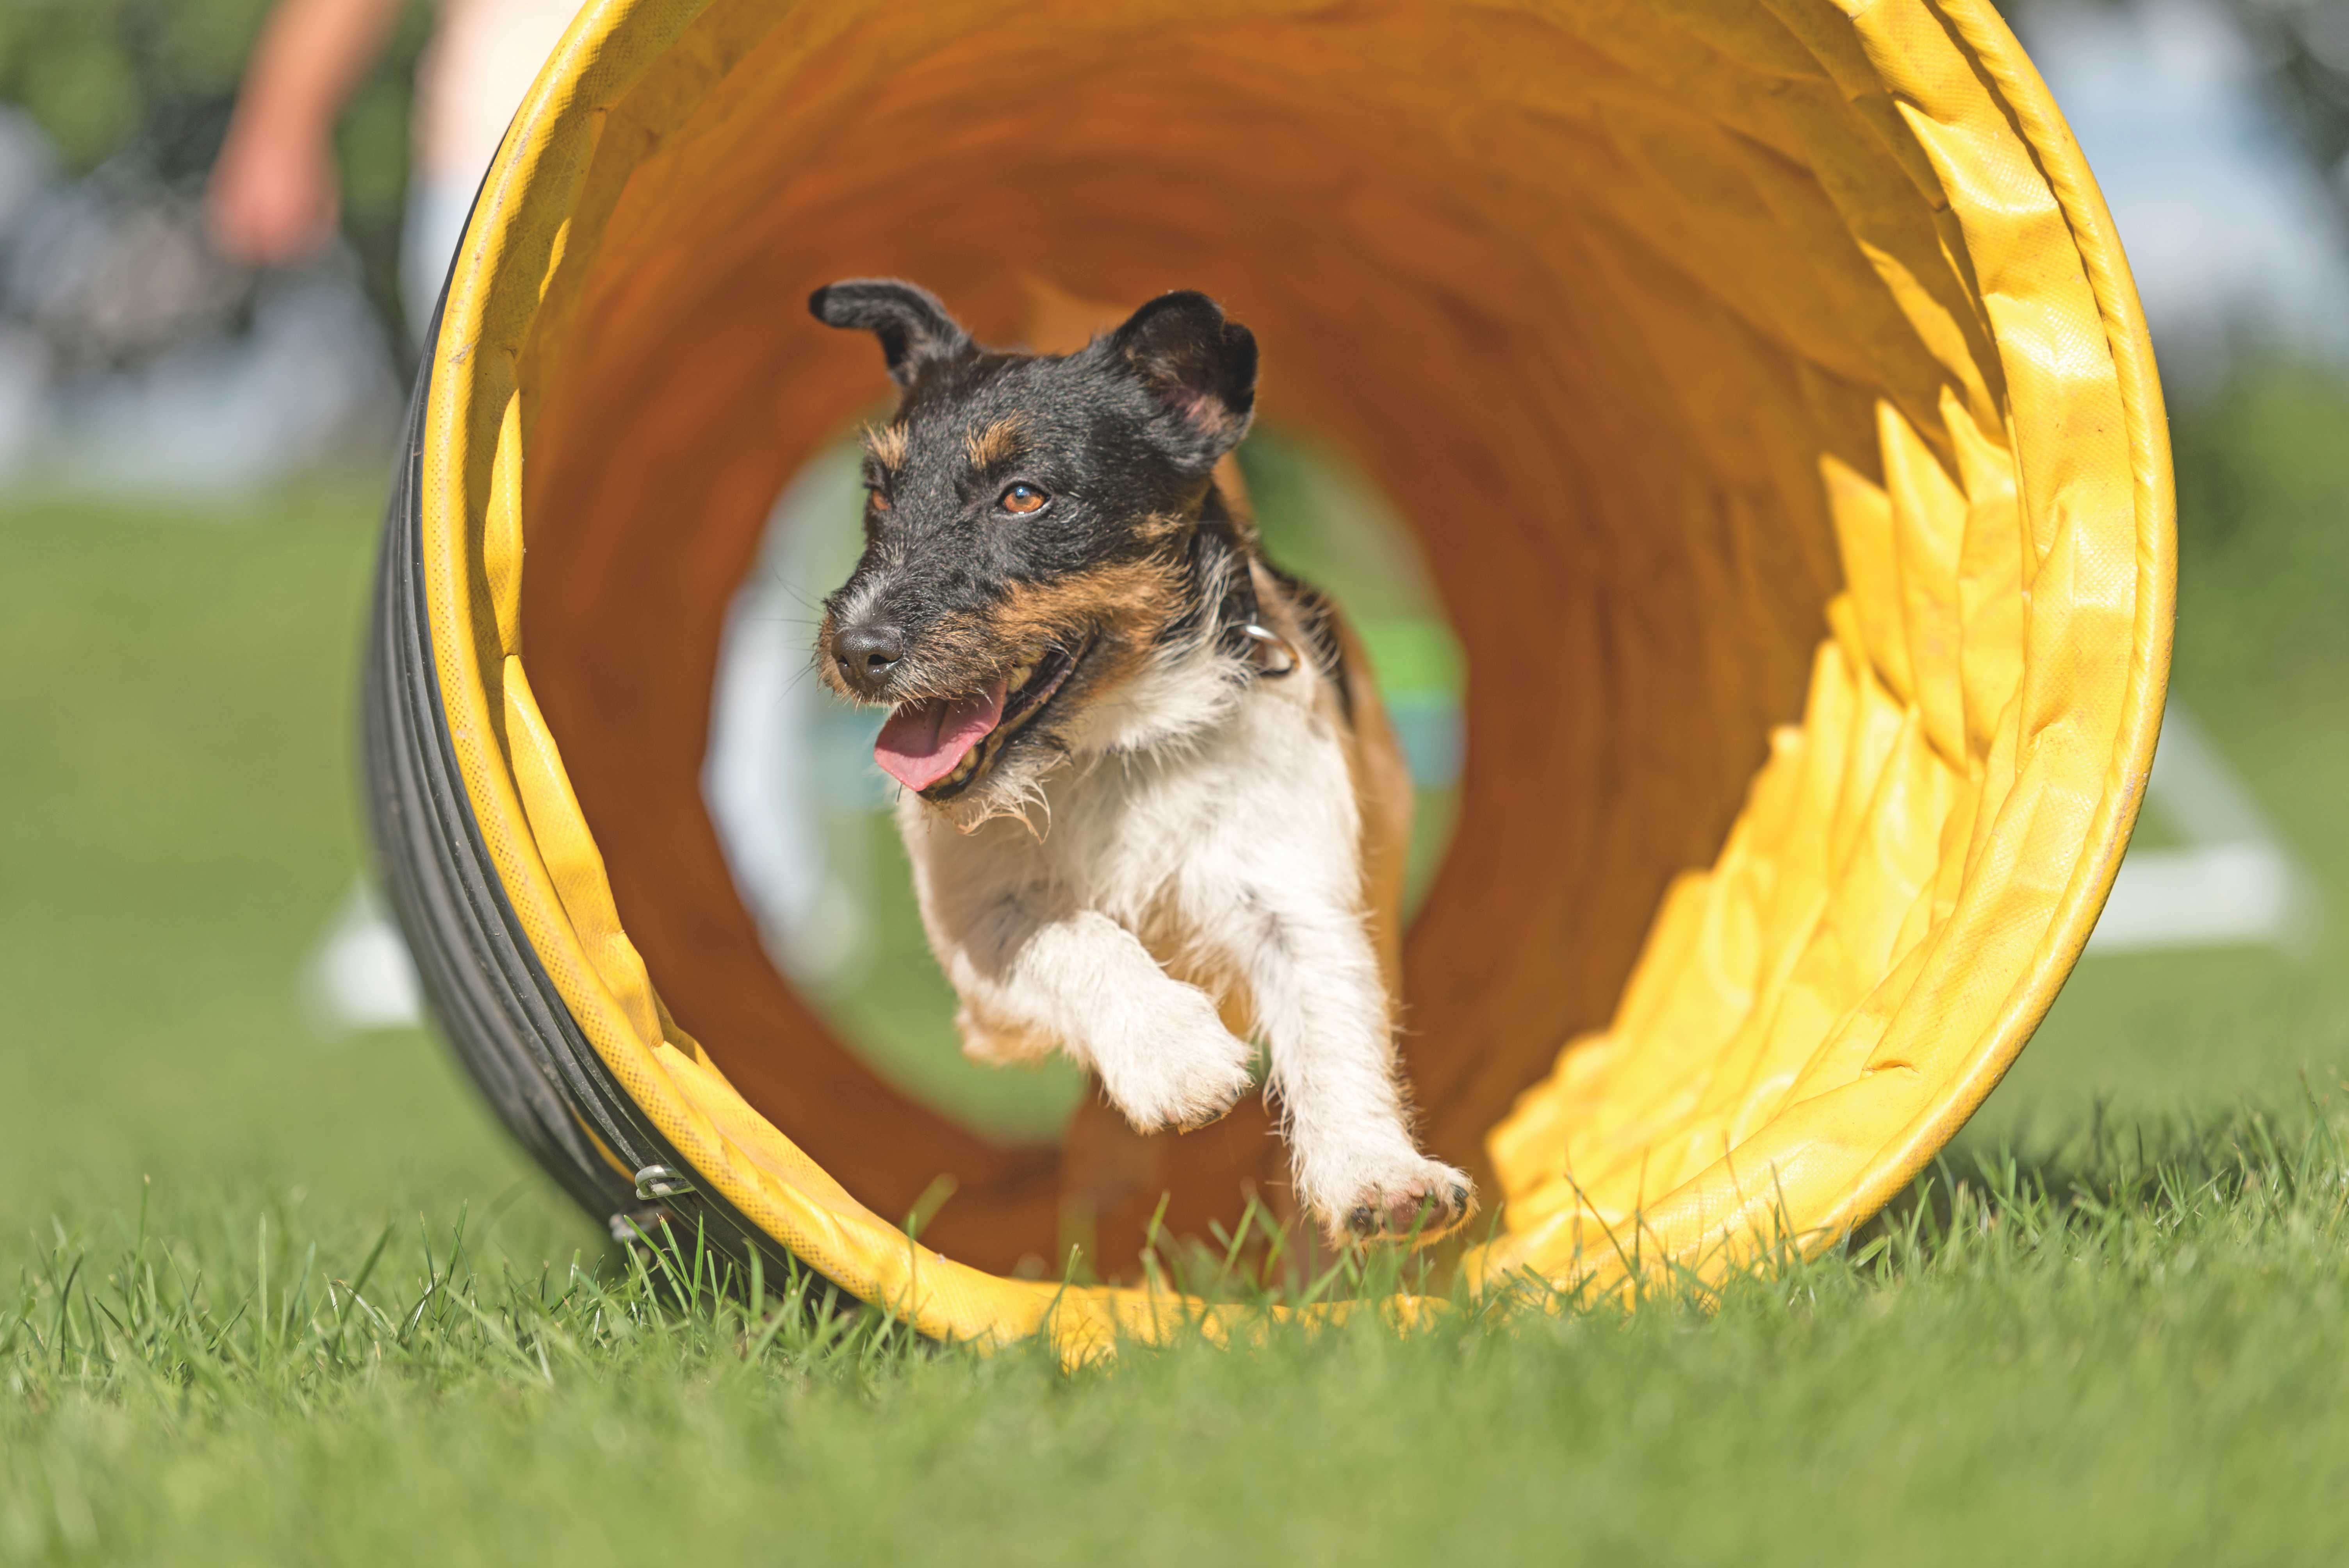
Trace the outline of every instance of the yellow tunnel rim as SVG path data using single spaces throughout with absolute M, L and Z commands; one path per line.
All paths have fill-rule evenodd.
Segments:
M 582 10 L 530 93 L 485 183 L 454 267 L 430 366 L 419 446 L 422 576 L 440 698 L 468 802 L 526 938 L 614 1080 L 702 1180 L 754 1224 L 820 1273 L 936 1337 L 996 1342 L 1050 1327 L 1070 1343 L 1095 1343 L 1112 1331 L 1152 1335 L 1193 1307 L 1140 1292 L 1010 1280 L 973 1269 L 909 1240 L 901 1228 L 863 1208 L 740 1102 L 735 1115 L 715 1066 L 663 1018 L 636 1032 L 589 1026 L 591 1015 L 623 1016 L 657 999 L 613 996 L 591 942 L 626 942 L 624 931 L 584 932 L 566 911 L 550 861 L 595 857 L 594 843 L 541 844 L 524 794 L 568 795 L 552 738 L 517 737 L 512 692 L 528 693 L 519 655 L 502 651 L 498 627 L 478 624 L 481 573 L 520 569 L 516 489 L 496 459 L 528 311 L 513 304 L 523 288 L 534 304 L 565 235 L 532 231 L 531 193 L 579 176 L 608 108 L 656 55 L 675 42 L 704 5 L 595 0 Z M 2047 91 L 2001 19 L 1976 0 L 1940 0 L 1930 7 L 1980 67 L 2054 192 L 2096 303 L 2127 425 L 2136 530 L 2135 633 L 2121 717 L 2085 853 L 2047 920 L 2033 961 L 1971 1065 L 1915 1119 L 1891 1131 L 1835 1210 L 1804 1233 L 1803 1245 L 1821 1244 L 1872 1213 L 1912 1179 L 1995 1086 L 2054 998 L 2101 909 L 2134 820 L 2159 726 L 2174 602 L 2173 509 L 2166 428 L 2145 325 L 2108 212 Z M 1859 36 L 1897 50 L 1906 13 L 1878 3 L 1847 11 Z

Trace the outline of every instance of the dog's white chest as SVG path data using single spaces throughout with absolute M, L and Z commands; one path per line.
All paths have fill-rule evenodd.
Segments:
M 1050 790 L 1052 816 L 1049 832 L 1028 846 L 1051 882 L 1067 890 L 1076 903 L 1133 923 L 1185 882 L 1185 872 L 1242 859 L 1257 827 L 1254 794 L 1263 794 L 1262 773 L 1268 761 L 1255 715 L 1242 711 L 1209 735 L 1176 749 L 1102 758 Z
M 1328 724 L 1287 692 L 1251 691 L 1212 729 L 1143 753 L 1096 755 L 1054 777 L 1045 789 L 1046 806 L 1029 814 L 1038 831 L 1017 820 L 999 818 L 963 836 L 913 804 L 906 819 L 909 845 L 936 874 L 964 883 L 1030 888 L 1071 907 L 1095 910 L 1136 930 L 1173 918 L 1181 924 L 1247 901 L 1248 886 L 1263 879 L 1343 886 L 1353 880 L 1356 814 L 1341 744 Z

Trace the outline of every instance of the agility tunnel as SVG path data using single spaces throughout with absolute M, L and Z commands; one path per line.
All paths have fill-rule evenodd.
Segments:
M 2173 504 L 2163 413 L 2144 325 L 2109 216 L 2044 85 L 1984 0 L 1043 1 L 899 5 L 740 0 L 592 0 L 541 75 L 484 186 L 450 280 L 387 531 L 368 677 L 368 774 L 384 873 L 440 1020 L 502 1119 L 598 1218 L 667 1212 L 730 1245 L 787 1254 L 936 1336 L 999 1341 L 1047 1328 L 1072 1346 L 1166 1322 L 1163 1295 L 1014 1274 L 1055 1250 L 1071 1198 L 1093 1202 L 1100 1277 L 1126 1280 L 1147 1224 L 1197 1234 L 1280 1180 L 1283 1154 L 1260 1105 L 1195 1134 L 1154 1141 L 1111 1189 L 1078 1144 L 994 1142 L 888 1086 L 770 960 L 730 878 L 699 789 L 719 627 L 779 490 L 885 392 L 871 341 L 811 321 L 808 290 L 843 275 L 903 274 L 936 290 L 985 341 L 1023 341 L 1039 287 L 1127 306 L 1174 286 L 1214 293 L 1264 346 L 1263 418 L 1346 453 L 1413 523 L 1466 656 L 1465 754 L 1453 845 L 1408 935 L 1405 1057 L 1431 1150 L 1478 1174 L 1492 1230 L 1463 1264 L 1480 1289 L 1527 1277 L 1601 1287 L 1648 1269 L 1713 1273 L 1847 1235 L 1924 1168 L 2013 1062 L 2090 934 L 2137 812 L 2161 710 L 2172 617 Z

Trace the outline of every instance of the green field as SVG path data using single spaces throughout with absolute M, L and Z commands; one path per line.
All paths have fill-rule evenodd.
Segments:
M 16 1090 L 0 1099 L 0 1560 L 196 1564 L 745 1561 L 1135 1562 L 2318 1563 L 2349 1560 L 2349 393 L 2278 371 L 2180 424 L 2187 566 L 2177 684 L 2332 899 L 2334 922 L 2313 950 L 2093 959 L 2021 1063 L 1928 1185 L 1843 1255 L 1734 1289 L 1713 1315 L 1670 1303 L 1496 1326 L 1468 1317 L 1406 1340 L 1367 1324 L 1231 1354 L 1190 1345 L 1067 1377 L 1035 1355 L 924 1350 L 874 1319 L 809 1317 L 771 1280 L 756 1302 L 646 1278 L 523 1165 L 426 1035 L 328 1036 L 305 1020 L 295 977 L 361 858 L 353 789 L 352 676 L 377 502 L 364 487 L 318 487 L 233 516 L 143 505 L 0 504 L 0 974 Z

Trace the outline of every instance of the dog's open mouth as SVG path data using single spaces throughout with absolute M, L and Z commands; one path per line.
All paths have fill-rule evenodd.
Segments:
M 1075 670 L 1083 655 L 1053 648 L 1017 665 L 977 692 L 957 698 L 909 702 L 896 708 L 884 725 L 874 745 L 874 758 L 890 776 L 934 802 L 953 798 L 986 772 L 1015 734 L 1036 717 Z

